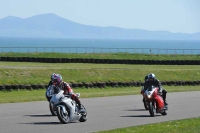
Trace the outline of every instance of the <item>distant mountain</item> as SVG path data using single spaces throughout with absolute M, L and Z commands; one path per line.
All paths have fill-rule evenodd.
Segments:
M 2 19 L 0 19 L 0 37 L 27 37 L 58 38 L 84 38 L 115 39 L 141 39 L 172 40 L 200 40 L 200 32 L 194 33 L 195 34 L 177 33 L 171 33 L 167 31 L 151 31 L 136 29 L 127 29 L 115 27 L 108 27 L 92 26 L 80 24 L 66 19 L 58 16 L 54 14 L 40 14 L 42 15 L 38 15 L 31 17 L 23 19 L 18 17 L 9 16 Z

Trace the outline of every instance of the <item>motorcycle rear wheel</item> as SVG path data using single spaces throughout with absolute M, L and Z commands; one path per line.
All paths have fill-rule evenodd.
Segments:
M 49 102 L 49 107 L 50 111 L 53 116 L 57 116 L 57 112 L 54 108 L 54 106 L 52 102 Z
M 165 109 L 163 113 L 160 113 L 163 115 L 167 115 L 167 111 Z
M 80 112 L 81 116 L 82 115 L 80 119 L 78 120 L 81 122 L 85 122 L 87 119 L 87 112 L 84 106 L 82 105 L 81 105 L 85 112 L 83 113 Z

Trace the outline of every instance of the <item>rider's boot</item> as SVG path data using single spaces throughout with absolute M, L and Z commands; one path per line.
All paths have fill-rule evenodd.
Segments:
M 167 102 L 166 99 L 166 94 L 165 91 L 162 95 L 165 106 L 169 104 Z
M 78 105 L 78 109 L 81 110 L 82 108 L 81 103 L 79 99 L 76 100 L 78 101 L 76 101 Z
M 82 108 L 81 104 L 78 104 L 78 109 L 81 110 Z
M 78 105 L 78 110 L 82 109 L 81 103 L 79 98 L 76 96 L 75 95 L 74 99 Z

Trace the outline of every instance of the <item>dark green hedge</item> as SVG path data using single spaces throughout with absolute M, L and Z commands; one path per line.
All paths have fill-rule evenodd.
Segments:
M 111 87 L 141 87 L 143 86 L 143 82 L 138 82 L 132 81 L 134 82 L 103 82 L 85 83 L 70 83 L 70 86 L 73 88 L 105 88 L 106 86 Z M 33 85 L 0 85 L 0 91 L 7 90 L 17 90 L 24 89 L 29 90 L 46 89 L 47 87 L 47 85 L 39 84 L 35 84 Z M 198 86 L 200 85 L 200 81 L 161 81 L 162 85 L 165 86 Z
M 200 60 L 139 60 L 121 59 L 100 59 L 82 58 L 51 58 L 33 57 L 0 57 L 0 61 L 4 61 L 19 62 L 36 62 L 53 63 L 89 63 L 106 64 L 143 64 L 152 65 L 150 64 L 157 65 L 200 65 Z

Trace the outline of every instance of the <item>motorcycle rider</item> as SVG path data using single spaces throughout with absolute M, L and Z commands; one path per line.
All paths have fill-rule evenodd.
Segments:
M 64 95 L 69 94 L 72 100 L 74 100 L 78 105 L 79 111 L 81 108 L 81 104 L 80 100 L 76 94 L 72 92 L 74 91 L 73 90 L 68 83 L 63 81 L 62 78 L 63 77 L 59 74 L 54 74 L 52 77 L 53 86 L 54 84 L 55 86 L 60 88 L 60 89 L 64 90 L 64 94 L 63 92 Z
M 148 73 L 148 78 L 145 80 L 144 85 L 144 89 L 141 91 L 145 91 L 146 90 L 148 85 L 153 85 L 160 88 L 158 89 L 159 95 L 161 95 L 166 106 L 167 105 L 169 104 L 166 102 L 166 95 L 167 91 L 166 90 L 162 88 L 161 83 L 156 77 L 155 74 L 151 73 L 149 75 Z

